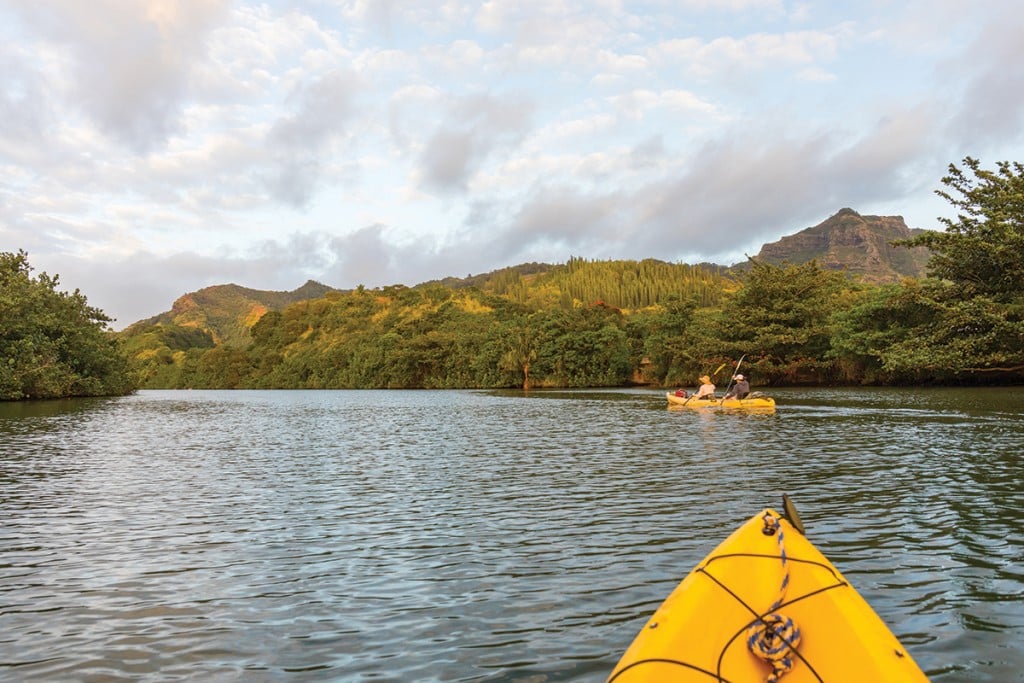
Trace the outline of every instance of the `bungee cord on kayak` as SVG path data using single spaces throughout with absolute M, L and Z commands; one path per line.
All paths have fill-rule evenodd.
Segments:
M 907 653 L 892 632 L 828 559 L 808 541 L 791 500 L 784 496 L 785 516 L 769 508 L 750 518 L 698 563 L 652 614 L 607 679 L 609 683 L 750 683 L 757 680 L 772 683 L 818 683 L 846 681 L 881 681 L 927 683 L 928 678 Z
M 776 535 L 783 574 L 778 596 L 768 609 L 766 614 L 758 618 L 749 628 L 747 643 L 749 649 L 756 656 L 767 662 L 773 669 L 766 679 L 766 683 L 776 683 L 784 675 L 791 670 L 794 664 L 793 654 L 799 646 L 801 635 L 799 628 L 792 619 L 777 612 L 785 598 L 789 584 L 790 575 L 785 546 L 784 533 L 781 525 L 771 514 L 766 512 L 763 518 L 765 526 L 763 531 L 764 535 Z

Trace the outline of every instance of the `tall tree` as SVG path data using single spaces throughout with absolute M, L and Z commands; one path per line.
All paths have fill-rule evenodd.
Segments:
M 851 286 L 843 273 L 823 270 L 815 260 L 799 265 L 776 266 L 751 259 L 753 267 L 742 277 L 743 285 L 723 306 L 717 324 L 702 341 L 705 357 L 711 359 L 718 353 L 724 361 L 746 355 L 749 362 L 755 363 L 760 377 L 794 383 L 830 381 L 833 368 L 830 361 L 824 360 L 830 348 L 831 330 L 829 325 L 830 317 L 836 310 L 850 305 L 845 298 Z
M 692 354 L 694 350 L 691 338 L 687 334 L 698 308 L 696 296 L 684 300 L 678 296 L 670 296 L 659 306 L 633 316 L 627 328 L 636 340 L 636 364 L 640 366 L 647 378 L 660 384 L 676 384 L 692 381 L 694 362 Z M 641 367 L 646 360 L 647 366 Z
M 919 350 L 912 358 L 926 357 L 940 376 L 949 373 L 961 379 L 980 376 L 1004 376 L 1011 381 L 1018 381 L 1024 373 L 1024 167 L 1021 163 L 999 162 L 995 171 L 983 169 L 976 159 L 966 157 L 963 162 L 969 173 L 952 164 L 942 182 L 949 189 L 936 191 L 957 209 L 957 219 L 941 218 L 946 230 L 926 233 L 899 243 L 908 246 L 926 246 L 932 251 L 925 292 L 936 312 L 928 323 L 920 327 L 915 344 Z M 906 358 L 890 354 L 885 360 L 890 367 L 905 369 Z
M 525 317 L 511 323 L 506 339 L 507 349 L 502 357 L 500 366 L 504 369 L 520 372 L 522 377 L 522 389 L 526 392 L 530 387 L 530 368 L 533 362 L 537 360 L 537 349 L 538 331 L 531 326 L 529 319 Z
M 58 291 L 58 277 L 43 273 L 33 278 L 26 251 L 16 253 L 0 252 L 0 400 L 127 394 L 134 389 L 128 370 L 126 358 L 107 324 L 112 320 L 98 309 L 88 305 L 86 297 L 77 289 L 72 293 Z
M 927 270 L 930 277 L 954 285 L 946 294 L 950 299 L 967 300 L 981 295 L 1009 303 L 1017 303 L 1024 289 L 1024 166 L 1020 163 L 998 162 L 996 171 L 982 169 L 978 160 L 968 157 L 962 162 L 973 174 L 972 178 L 954 164 L 949 165 L 949 174 L 941 180 L 948 190 L 937 190 L 936 194 L 950 202 L 957 211 L 957 219 L 938 218 L 946 227 L 945 231 L 929 231 L 898 244 L 909 246 L 927 246 L 932 253 Z
M 918 380 L 924 376 L 936 377 L 945 360 L 934 355 L 934 350 L 924 348 L 920 343 L 920 329 L 931 323 L 936 314 L 936 305 L 925 293 L 925 289 L 917 280 L 908 280 L 903 283 L 871 288 L 850 308 L 838 310 L 832 317 L 832 331 L 830 357 L 836 361 L 839 381 L 866 384 L 905 383 Z

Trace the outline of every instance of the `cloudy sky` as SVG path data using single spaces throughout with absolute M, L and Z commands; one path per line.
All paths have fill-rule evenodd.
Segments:
M 26 250 L 37 273 L 59 274 L 63 287 L 80 290 L 121 327 L 169 309 L 177 296 L 210 285 L 231 282 L 258 289 L 291 290 L 311 278 L 337 288 L 417 283 L 447 276 L 467 276 L 526 261 L 563 262 L 571 257 L 731 263 L 848 206 L 863 214 L 902 215 L 910 227 L 936 228 L 952 208 L 935 194 L 949 165 L 971 155 L 991 169 L 1000 160 L 1024 161 L 1024 9 L 1019 0 L 820 0 L 489 0 L 0 0 L 0 251 Z

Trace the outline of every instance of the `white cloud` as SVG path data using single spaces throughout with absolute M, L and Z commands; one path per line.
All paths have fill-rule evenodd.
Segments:
M 1006 65 L 1020 63 L 1024 14 L 994 3 L 784 4 L 778 0 L 651 2 L 548 0 L 335 0 L 312 3 L 205 0 L 39 0 L 30 3 L 5 1 L 0 12 L 0 250 L 28 249 L 33 266 L 55 272 L 125 324 L 159 312 L 187 290 L 232 281 L 255 288 L 291 289 L 311 277 L 337 287 L 416 282 L 511 265 L 522 260 L 562 261 L 569 256 L 726 261 L 823 219 L 842 207 L 902 214 L 915 227 L 935 227 L 934 190 L 947 165 L 969 154 L 987 163 L 1024 158 L 1022 75 Z
M 520 98 L 498 98 L 491 96 L 475 96 L 457 100 L 451 104 L 445 120 L 426 139 L 419 160 L 419 183 L 421 187 L 445 193 L 452 190 L 465 189 L 472 176 L 495 150 L 516 144 L 528 123 L 532 108 L 531 102 Z
M 627 118 L 638 121 L 643 119 L 651 110 L 664 108 L 682 114 L 690 114 L 695 113 L 713 115 L 718 111 L 714 104 L 703 101 L 691 92 L 682 90 L 674 90 L 659 92 L 643 89 L 638 89 L 610 98 L 618 111 Z
M 179 115 L 189 93 L 189 76 L 194 63 L 202 58 L 205 38 L 211 29 L 225 14 L 226 3 L 215 0 L 195 0 L 181 2 L 114 0 L 85 4 L 64 0 L 41 0 L 37 2 L 17 4 L 19 18 L 45 42 L 39 45 L 42 51 L 59 50 L 62 56 L 60 65 L 48 72 L 50 86 L 106 133 L 137 151 L 145 152 L 159 145 L 180 128 Z
M 961 59 L 950 60 L 943 65 L 947 73 L 959 76 L 955 81 L 961 84 L 958 92 L 952 87 L 947 92 L 960 95 L 960 106 L 951 121 L 951 137 L 982 139 L 995 143 L 1019 136 L 1024 120 L 1024 100 L 1019 96 L 1024 90 L 1024 71 L 1013 66 L 1024 62 L 1024 45 L 1020 38 L 1024 30 L 1024 14 L 1010 14 L 986 23 L 977 37 L 970 43 Z
M 823 31 L 801 31 L 781 34 L 761 33 L 738 37 L 724 36 L 707 41 L 692 37 L 666 40 L 652 46 L 649 51 L 651 61 L 664 67 L 673 66 L 701 81 L 708 81 L 721 78 L 751 77 L 778 69 L 824 70 L 823 66 L 836 58 L 839 46 L 836 35 Z

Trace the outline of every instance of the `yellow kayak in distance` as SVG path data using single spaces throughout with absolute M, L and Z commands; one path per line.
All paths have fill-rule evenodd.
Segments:
M 682 407 L 696 409 L 714 408 L 735 409 L 775 410 L 775 400 L 770 397 L 763 396 L 741 399 L 723 399 L 701 400 L 677 396 L 671 392 L 665 392 L 670 407 Z
M 692 570 L 650 617 L 609 676 L 608 683 L 654 683 L 726 681 L 732 683 L 806 683 L 925 682 L 929 680 L 874 610 L 820 551 L 807 540 L 794 509 L 791 522 L 767 508 L 744 523 Z

